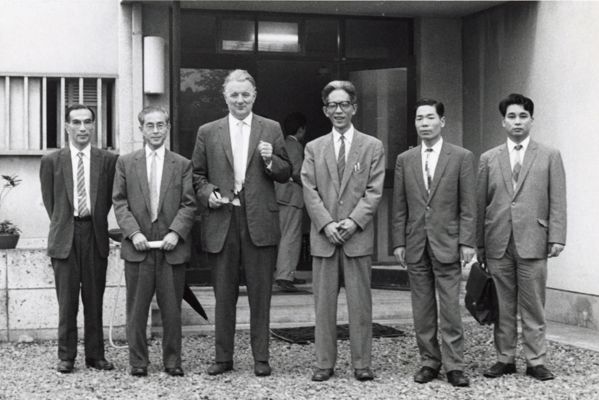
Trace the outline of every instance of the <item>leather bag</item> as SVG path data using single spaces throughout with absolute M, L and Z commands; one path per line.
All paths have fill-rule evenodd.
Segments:
M 466 285 L 465 306 L 472 316 L 482 325 L 492 324 L 496 322 L 498 317 L 498 303 L 497 294 L 494 282 L 491 275 L 488 271 L 485 265 L 475 262 L 472 266 Z

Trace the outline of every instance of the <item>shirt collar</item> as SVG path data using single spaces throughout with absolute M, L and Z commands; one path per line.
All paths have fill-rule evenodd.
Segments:
M 352 141 L 354 133 L 354 129 L 353 124 L 351 124 L 348 130 L 343 134 L 345 142 L 347 143 Z M 333 127 L 332 132 L 333 132 L 334 140 L 337 141 L 340 139 L 341 134 Z
M 230 112 L 228 116 L 229 120 L 229 127 L 236 126 L 239 121 L 242 121 L 244 125 L 251 127 L 253 117 L 253 113 L 251 111 L 250 113 L 247 117 L 242 120 L 235 118 Z
M 508 137 L 507 142 L 508 150 L 511 152 L 515 147 L 519 143 L 516 143 L 509 138 Z M 530 136 L 529 136 L 521 142 L 519 144 L 523 145 L 522 146 L 522 151 L 526 151 L 530 141 Z
M 165 154 L 165 148 L 164 144 L 155 150 L 158 158 L 161 159 L 163 159 Z M 150 147 L 146 145 L 145 148 L 145 152 L 146 158 L 150 157 L 150 156 L 154 150 L 150 148 Z
M 84 148 L 80 150 L 72 145 L 73 144 L 69 143 L 70 150 L 72 155 L 76 157 L 80 151 L 81 152 L 83 153 L 85 157 L 90 158 L 91 150 L 91 145 L 89 144 Z
M 441 150 L 443 142 L 443 138 L 441 136 L 440 139 L 436 144 L 431 147 L 432 148 L 434 153 L 439 154 Z M 422 147 L 421 152 L 423 154 L 425 153 L 426 149 L 430 148 L 428 147 L 423 143 L 421 147 Z

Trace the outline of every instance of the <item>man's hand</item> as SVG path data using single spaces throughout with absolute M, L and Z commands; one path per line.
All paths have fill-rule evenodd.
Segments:
M 172 231 L 171 231 L 165 235 L 162 241 L 162 244 L 161 249 L 165 251 L 169 251 L 173 250 L 176 246 L 179 240 L 179 236 L 176 232 Z
M 550 258 L 559 256 L 562 251 L 563 251 L 565 246 L 561 244 L 557 243 L 549 243 L 548 246 L 548 257 Z
M 209 199 L 209 207 L 212 208 L 220 208 L 223 204 L 227 204 L 230 202 L 228 198 L 224 197 L 223 199 L 218 191 L 214 191 L 210 194 Z
M 400 265 L 403 269 L 407 268 L 407 265 L 405 259 L 405 246 L 401 246 L 394 249 L 393 253 L 396 259 L 399 263 Z
M 462 245 L 460 245 L 460 255 L 461 261 L 463 266 L 471 262 L 472 258 L 475 256 L 476 252 L 474 248 L 468 246 Z
M 273 149 L 272 145 L 268 142 L 260 141 L 258 147 L 258 149 L 262 158 L 264 162 L 267 166 L 269 165 L 272 159 Z
M 350 218 L 343 219 L 345 220 L 340 221 L 337 227 L 337 229 L 341 235 L 344 241 L 347 241 L 356 231 L 358 227 L 354 220 Z
M 131 240 L 134 246 L 137 251 L 143 251 L 150 250 L 150 248 L 147 239 L 143 233 L 139 232 L 136 232 L 131 239 Z
M 343 244 L 345 240 L 343 238 L 341 234 L 338 230 L 338 223 L 336 222 L 331 222 L 324 227 L 324 232 L 326 236 L 331 243 L 335 245 L 341 245 Z
M 477 259 L 479 263 L 486 264 L 487 260 L 486 259 L 486 255 L 485 248 L 483 247 L 478 247 L 477 252 Z

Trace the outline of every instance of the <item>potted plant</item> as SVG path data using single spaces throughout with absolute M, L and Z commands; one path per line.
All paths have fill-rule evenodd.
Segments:
M 0 249 L 8 249 L 15 248 L 20 236 L 21 230 L 9 220 L 4 220 L 0 222 Z M 19 185 L 21 181 L 17 175 L 1 175 L 3 183 L 0 188 L 0 210 L 4 199 L 10 192 L 14 188 Z

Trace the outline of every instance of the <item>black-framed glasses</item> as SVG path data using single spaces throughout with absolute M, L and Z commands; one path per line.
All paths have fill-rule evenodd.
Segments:
M 347 112 L 345 111 L 349 111 L 353 106 L 353 102 L 352 104 L 350 101 L 345 101 L 341 102 L 330 102 L 325 104 L 324 106 L 328 112 L 335 112 L 337 109 L 337 107 L 340 107 L 342 111 Z

